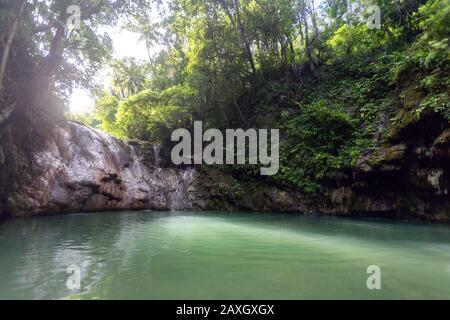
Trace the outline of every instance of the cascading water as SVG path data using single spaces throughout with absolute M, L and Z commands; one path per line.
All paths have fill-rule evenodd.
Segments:
M 178 175 L 171 188 L 169 198 L 170 203 L 170 207 L 174 210 L 182 210 L 189 209 L 190 203 L 188 195 L 188 191 L 187 189 L 192 180 L 194 173 L 194 168 L 188 168 L 179 175 Z
M 195 169 L 191 168 L 180 170 L 173 168 L 161 168 L 162 159 L 160 155 L 161 149 L 161 145 L 156 144 L 154 145 L 148 145 L 146 150 L 139 150 L 134 146 L 131 147 L 130 157 L 135 160 L 132 165 L 137 167 L 132 169 L 138 176 L 142 176 L 147 185 L 149 198 L 149 208 L 154 209 L 155 203 L 155 199 L 157 199 L 156 203 L 167 203 L 162 208 L 173 210 L 183 210 L 191 208 L 187 188 L 191 184 L 194 177 Z M 146 161 L 150 167 L 142 165 Z M 148 156 L 146 160 L 141 155 Z
M 160 168 L 161 160 L 160 153 L 161 149 L 161 145 L 157 144 L 154 144 L 153 147 L 154 163 L 154 165 L 156 168 Z

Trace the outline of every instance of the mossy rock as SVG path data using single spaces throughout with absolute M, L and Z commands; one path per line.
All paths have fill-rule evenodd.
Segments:
M 357 169 L 361 171 L 366 172 L 372 171 L 376 168 L 379 168 L 385 165 L 400 163 L 403 159 L 405 155 L 407 148 L 407 144 L 400 144 L 398 145 L 382 147 L 376 149 L 371 153 L 367 155 L 360 160 L 357 165 Z
M 413 84 L 409 86 L 404 90 L 403 94 L 404 98 L 403 103 L 403 108 L 406 110 L 412 110 L 419 106 L 422 100 L 424 99 L 425 95 L 418 87 L 417 83 L 413 83 Z
M 420 212 L 420 210 L 417 204 L 414 200 L 413 198 L 405 197 L 401 197 L 398 201 L 397 208 L 398 206 L 398 211 L 405 213 L 415 214 L 419 214 Z
M 396 133 L 397 133 L 407 128 L 412 125 L 416 124 L 420 119 L 420 115 L 411 111 L 407 111 L 401 110 L 397 116 L 397 121 L 392 131 L 390 132 L 393 137 Z
M 446 146 L 450 145 L 450 129 L 447 129 L 436 139 L 433 145 L 437 147 Z
M 381 148 L 376 151 L 371 159 L 371 163 L 374 165 L 377 165 L 383 162 L 386 163 L 390 163 L 399 160 L 401 160 L 404 156 L 407 147 L 404 143 L 399 145 L 391 146 L 392 147 Z

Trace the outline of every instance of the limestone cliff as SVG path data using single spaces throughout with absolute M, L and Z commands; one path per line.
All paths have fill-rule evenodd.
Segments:
M 3 216 L 16 217 L 34 215 L 121 210 L 182 210 L 186 209 L 205 210 L 225 209 L 230 210 L 255 210 L 298 211 L 302 209 L 297 198 L 298 194 L 291 190 L 285 190 L 257 182 L 241 184 L 236 180 L 213 170 L 206 171 L 192 168 L 158 168 L 158 156 L 151 144 L 138 141 L 123 142 L 104 133 L 73 122 L 59 122 L 49 133 L 45 146 L 34 152 L 28 166 L 22 171 L 20 182 L 13 186 L 14 191 L 3 197 L 3 203 L 0 209 Z
M 399 109 L 396 116 L 397 122 L 392 124 L 386 138 L 380 146 L 372 150 L 368 150 L 340 181 L 338 187 L 329 191 L 325 196 L 326 200 L 319 206 L 321 212 L 329 214 L 350 215 L 364 214 L 400 218 L 418 218 L 426 220 L 450 222 L 450 123 L 444 116 L 429 109 L 418 113 L 417 108 L 427 96 L 413 84 L 400 89 L 405 98 L 399 104 Z
M 148 143 L 137 141 L 124 142 L 101 132 L 73 122 L 61 121 L 50 129 L 45 145 L 37 149 L 27 161 L 19 161 L 16 170 L 20 179 L 8 180 L 5 173 L 11 161 L 11 153 L 21 160 L 26 157 L 11 144 L 9 150 L 0 149 L 1 180 L 0 217 L 4 218 L 37 215 L 124 210 L 202 210 L 298 212 L 308 214 L 355 215 L 402 218 L 417 218 L 434 221 L 450 222 L 450 127 L 447 121 L 432 113 L 424 115 L 421 119 L 395 131 L 385 145 L 365 153 L 354 167 L 342 174 L 337 186 L 318 196 L 312 198 L 288 187 L 277 186 L 253 179 L 241 180 L 211 168 L 187 168 L 159 167 L 158 150 Z

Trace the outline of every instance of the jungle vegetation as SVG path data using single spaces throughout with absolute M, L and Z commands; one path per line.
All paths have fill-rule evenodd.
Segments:
M 21 136 L 36 136 L 35 128 L 44 127 L 64 116 L 103 130 L 121 139 L 138 139 L 166 145 L 170 143 L 170 133 L 178 127 L 190 128 L 195 120 L 202 120 L 205 126 L 221 129 L 232 128 L 280 128 L 282 134 L 280 174 L 271 178 L 277 183 L 292 185 L 308 193 L 318 192 L 333 179 L 336 172 L 352 165 L 364 151 L 383 143 L 391 127 L 403 125 L 397 117 L 402 84 L 413 76 L 419 88 L 428 94 L 426 99 L 408 109 L 410 117 L 419 117 L 426 110 L 432 110 L 450 120 L 449 76 L 450 44 L 450 2 L 442 0 L 215 0 L 48 0 L 44 1 L 0 0 L 1 59 L 0 78 L 0 127 L 11 121 L 18 121 Z M 131 58 L 112 60 L 112 42 L 104 26 L 119 26 L 140 34 L 149 51 L 148 59 L 141 61 Z M 74 87 L 89 88 L 96 99 L 96 106 L 93 114 L 70 114 L 65 106 Z M 81 8 L 81 28 L 70 30 L 64 22 L 69 18 L 68 7 L 75 4 Z M 241 177 L 256 176 L 260 169 L 246 166 L 234 166 L 223 169 Z M 94 82 L 94 75 L 107 66 L 112 71 L 112 81 L 108 87 Z M 151 18 L 155 11 L 159 11 L 160 20 L 156 22 Z M 155 44 L 161 48 L 157 54 L 151 54 Z

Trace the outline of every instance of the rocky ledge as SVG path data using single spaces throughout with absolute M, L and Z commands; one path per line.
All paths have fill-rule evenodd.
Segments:
M 208 170 L 189 168 L 159 168 L 157 150 L 151 144 L 139 141 L 123 142 L 104 133 L 73 122 L 62 122 L 53 128 L 45 147 L 40 151 L 33 154 L 30 166 L 21 177 L 21 181 L 0 205 L 0 215 L 11 217 L 35 215 L 124 210 L 214 210 L 218 209 L 296 212 L 303 210 L 299 196 L 295 191 L 267 185 L 260 182 L 242 183 L 215 170 Z
M 8 193 L 2 192 L 0 199 L 0 218 L 6 218 L 36 215 L 125 210 L 201 210 L 299 212 L 307 214 L 356 215 L 402 218 L 415 218 L 445 222 L 450 221 L 450 125 L 446 120 L 433 114 L 425 114 L 421 119 L 394 132 L 385 144 L 364 154 L 355 166 L 342 173 L 334 186 L 322 195 L 314 198 L 308 197 L 292 188 L 272 185 L 262 181 L 247 179 L 243 181 L 213 168 L 163 168 L 159 166 L 159 149 L 148 143 L 137 141 L 125 142 L 78 123 L 63 121 L 51 129 L 45 146 L 33 154 L 26 166 L 19 167 L 20 179 L 10 185 L 1 177 L 2 190 L 9 189 Z M 0 168 L 8 167 L 8 154 L 0 149 Z
M 432 112 L 427 112 L 419 119 L 412 121 L 406 126 L 398 128 L 392 131 L 385 144 L 364 154 L 348 175 L 340 182 L 340 186 L 330 191 L 327 195 L 327 200 L 320 207 L 321 212 L 329 214 L 349 215 L 366 214 L 399 218 L 417 218 L 432 221 L 450 222 L 450 124 L 446 119 Z

